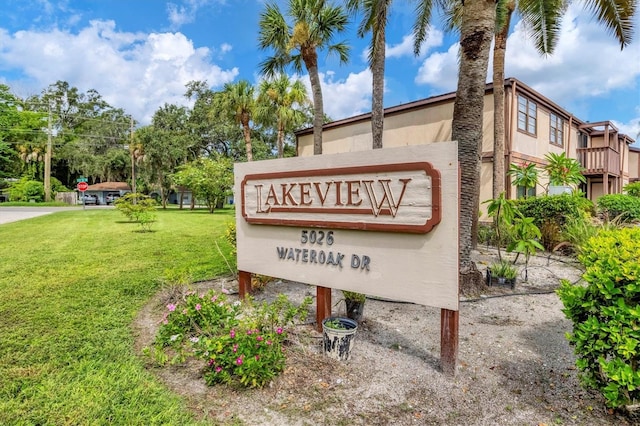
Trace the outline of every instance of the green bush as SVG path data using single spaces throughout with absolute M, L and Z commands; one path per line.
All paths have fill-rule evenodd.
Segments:
M 623 191 L 629 195 L 632 196 L 636 197 L 640 197 L 640 182 L 632 182 L 634 183 L 630 183 L 623 188 Z
M 621 194 L 611 194 L 601 196 L 597 201 L 598 211 L 605 219 L 610 220 L 617 219 L 622 222 L 632 222 L 640 220 L 640 198 L 631 195 Z
M 147 232 L 151 231 L 151 224 L 156 221 L 157 217 L 155 210 L 156 210 L 156 201 L 149 196 L 138 193 L 128 193 L 114 202 L 114 206 L 131 221 L 139 224 L 143 232 Z
M 593 203 L 582 195 L 578 194 L 562 194 L 560 195 L 546 195 L 524 199 L 520 199 L 516 201 L 516 208 L 526 217 L 530 217 L 534 218 L 534 223 L 539 227 L 546 222 L 554 222 L 562 227 L 568 220 L 582 218 L 591 216 L 595 213 Z
M 562 241 L 562 232 L 566 223 L 584 219 L 591 217 L 595 213 L 593 203 L 589 200 L 579 194 L 563 194 L 559 195 L 546 195 L 524 199 L 516 200 L 516 207 L 524 217 L 530 217 L 534 219 L 534 224 L 539 227 L 542 233 L 542 244 L 546 250 L 551 251 L 558 243 Z
M 567 333 L 568 340 L 575 348 L 577 359 L 576 364 L 580 372 L 580 380 L 584 386 L 598 390 L 603 394 L 609 407 L 616 408 L 638 403 L 640 399 L 640 372 L 637 367 L 640 355 L 640 228 L 625 228 L 614 230 L 603 230 L 584 244 L 579 260 L 587 269 L 583 276 L 587 286 L 573 285 L 564 279 L 558 293 L 564 305 L 563 313 L 573 322 L 573 333 Z
M 169 354 L 173 355 L 172 362 L 184 362 L 188 357 L 204 360 L 204 380 L 209 386 L 218 383 L 239 384 L 246 387 L 262 387 L 283 370 L 285 363 L 284 345 L 287 335 L 285 327 L 297 320 L 303 322 L 308 313 L 308 308 L 312 301 L 308 296 L 300 306 L 296 307 L 282 294 L 271 303 L 254 304 L 250 298 L 245 303 L 229 301 L 225 294 L 210 291 L 205 294 L 198 295 L 193 292 L 187 293 L 184 302 L 168 305 L 154 344 L 154 351 L 157 362 L 163 363 L 169 360 Z
M 237 255 L 237 250 L 236 223 L 237 222 L 233 221 L 227 223 L 224 236 L 228 243 L 229 242 L 232 246 L 232 254 L 233 256 Z
M 18 181 L 12 184 L 9 191 L 10 201 L 23 201 L 28 202 L 32 200 L 39 202 L 44 201 L 44 186 L 42 182 L 31 180 L 27 177 L 23 177 Z

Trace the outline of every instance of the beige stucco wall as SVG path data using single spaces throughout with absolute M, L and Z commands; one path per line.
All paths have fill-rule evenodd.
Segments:
M 628 174 L 629 180 L 632 180 L 640 178 L 640 151 L 633 150 L 629 150 L 629 159 L 628 163 L 629 167 Z
M 384 147 L 395 147 L 447 141 L 451 141 L 451 125 L 453 114 L 453 101 L 437 105 L 385 116 L 383 138 Z M 371 149 L 372 143 L 370 120 L 368 118 L 347 125 L 327 128 L 323 133 L 323 154 L 360 151 Z M 492 151 L 493 139 L 493 106 L 492 95 L 485 96 L 483 135 L 483 151 Z M 313 155 L 313 135 L 309 133 L 298 138 L 298 156 Z

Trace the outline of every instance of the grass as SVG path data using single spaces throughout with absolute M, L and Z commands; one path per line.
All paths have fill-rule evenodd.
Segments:
M 134 354 L 131 324 L 137 312 L 158 289 L 166 270 L 187 270 L 196 281 L 230 272 L 215 243 L 228 254 L 230 247 L 222 238 L 227 222 L 233 220 L 233 210 L 220 210 L 211 216 L 200 211 L 160 210 L 150 233 L 138 233 L 139 226 L 128 222 L 115 210 L 97 209 L 89 211 L 67 211 L 0 226 L 0 389 L 0 424 L 196 424 L 183 400 L 168 391 L 144 368 L 143 362 Z

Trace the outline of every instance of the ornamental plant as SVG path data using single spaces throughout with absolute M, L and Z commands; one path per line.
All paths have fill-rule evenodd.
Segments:
M 567 337 L 577 356 L 576 365 L 580 372 L 580 380 L 585 387 L 595 389 L 602 393 L 610 408 L 637 407 L 640 400 L 640 301 L 640 228 L 624 228 L 602 231 L 585 243 L 579 255 L 579 260 L 587 268 L 583 277 L 587 285 L 574 285 L 565 279 L 557 291 L 564 306 L 563 312 L 573 323 L 572 333 L 567 333 Z
M 247 387 L 262 387 L 283 371 L 285 363 L 285 346 L 287 339 L 287 327 L 297 321 L 304 321 L 308 313 L 308 308 L 312 301 L 308 296 L 299 307 L 294 305 L 283 295 L 279 295 L 274 302 L 258 304 L 249 298 L 243 303 L 237 301 L 231 302 L 225 293 L 219 293 L 213 290 L 204 294 L 188 293 L 180 303 L 169 303 L 153 346 L 155 358 L 158 363 L 181 363 L 190 358 L 201 360 L 204 365 L 204 380 L 209 385 L 220 383 L 237 384 Z
M 527 188 L 534 188 L 538 183 L 538 170 L 535 164 L 524 162 L 520 164 L 511 164 L 507 173 L 512 177 L 513 185 L 520 186 L 525 187 L 524 198 L 527 198 Z
M 586 178 L 582 173 L 584 169 L 577 160 L 566 157 L 565 151 L 559 154 L 553 153 L 549 153 L 544 156 L 548 163 L 544 167 L 549 177 L 549 185 L 566 186 L 575 185 L 586 182 Z

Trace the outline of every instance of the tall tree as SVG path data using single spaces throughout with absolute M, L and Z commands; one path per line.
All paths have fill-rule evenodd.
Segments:
M 354 11 L 362 11 L 364 15 L 357 32 L 359 37 L 364 37 L 366 33 L 370 32 L 372 37 L 368 55 L 370 69 L 372 74 L 372 131 L 373 149 L 383 148 L 384 110 L 384 83 L 385 65 L 386 37 L 385 35 L 389 9 L 393 0 L 347 0 L 347 9 Z
M 229 83 L 225 84 L 222 94 L 222 103 L 223 113 L 233 118 L 242 127 L 246 151 L 247 161 L 253 161 L 253 154 L 251 138 L 251 129 L 250 125 L 256 104 L 256 100 L 254 95 L 255 89 L 247 80 L 241 80 L 236 83 Z
M 275 124 L 277 136 L 277 152 L 278 158 L 282 158 L 284 154 L 284 141 L 286 133 L 291 131 L 305 120 L 305 115 L 301 109 L 308 103 L 307 90 L 300 80 L 296 80 L 292 82 L 286 74 L 282 73 L 277 78 L 263 80 L 260 86 L 256 112 L 257 119 L 263 123 L 270 124 L 275 117 Z
M 135 134 L 135 143 L 141 145 L 144 153 L 143 172 L 149 182 L 158 186 L 161 192 L 162 204 L 165 209 L 167 204 L 172 182 L 170 177 L 177 167 L 194 159 L 190 155 L 193 140 L 188 130 L 188 118 L 189 112 L 186 107 L 166 104 L 153 114 L 152 125 L 138 129 Z
M 460 223 L 459 238 L 460 250 L 459 263 L 461 292 L 469 292 L 482 283 L 482 275 L 471 258 L 471 252 L 475 245 L 477 234 L 477 213 L 479 209 L 480 172 L 484 98 L 491 41 L 493 37 L 496 19 L 496 2 L 487 0 L 466 0 L 461 13 L 460 40 L 460 55 L 458 83 L 454 105 L 452 128 L 452 139 L 458 141 L 458 154 L 461 171 L 461 185 L 464 189 L 460 195 Z M 428 0 L 419 0 L 416 12 L 416 20 L 414 26 L 414 53 L 419 53 L 420 47 L 426 36 L 434 4 Z
M 198 149 L 194 158 L 200 155 L 211 156 L 218 154 L 231 158 L 235 161 L 241 161 L 246 154 L 246 148 L 243 141 L 239 146 L 238 141 L 243 140 L 243 129 L 236 124 L 235 115 L 229 118 L 229 114 L 225 114 L 222 105 L 224 98 L 223 92 L 215 92 L 210 89 L 206 81 L 193 81 L 186 84 L 187 90 L 184 96 L 195 102 L 189 117 L 189 129 L 194 135 L 194 149 Z M 252 142 L 252 153 L 254 148 Z
M 565 0 L 502 0 L 497 3 L 498 18 L 496 22 L 496 30 L 493 54 L 493 87 L 494 109 L 494 150 L 493 173 L 493 198 L 497 198 L 505 189 L 505 142 L 504 109 L 505 95 L 504 91 L 505 61 L 508 33 L 513 12 L 518 12 L 527 28 L 529 35 L 533 38 L 537 51 L 542 55 L 552 54 L 558 39 L 561 27 L 561 21 L 567 5 Z M 633 29 L 633 20 L 636 4 L 636 0 L 609 0 L 597 1 L 585 0 L 585 6 L 591 10 L 595 18 L 611 32 L 623 48 L 631 42 Z
M 270 78 L 290 65 L 300 74 L 304 65 L 309 75 L 314 107 L 313 133 L 314 141 L 314 154 L 322 154 L 322 131 L 324 112 L 322 92 L 318 68 L 318 50 L 325 50 L 338 55 L 341 63 L 347 63 L 349 56 L 349 47 L 345 42 L 333 43 L 333 39 L 336 34 L 345 31 L 348 23 L 348 17 L 343 8 L 336 6 L 325 0 L 288 0 L 288 9 L 287 14 L 291 19 L 290 25 L 276 3 L 268 3 L 260 16 L 259 27 L 259 45 L 261 49 L 271 49 L 275 53 L 260 64 L 261 72 Z
M 460 59 L 458 81 L 452 126 L 452 138 L 459 142 L 459 159 L 461 167 L 462 192 L 460 199 L 461 208 L 460 217 L 460 261 L 461 288 L 463 292 L 470 291 L 482 282 L 482 276 L 471 259 L 471 250 L 475 247 L 477 239 L 477 214 L 479 203 L 480 170 L 482 135 L 482 114 L 491 40 L 496 26 L 496 2 L 484 0 L 466 0 L 461 12 L 460 39 Z M 418 0 L 417 17 L 414 27 L 414 49 L 417 54 L 425 37 L 431 14 L 432 2 L 428 0 Z M 612 6 L 616 12 L 623 16 L 631 17 L 635 9 L 634 0 L 619 0 L 623 7 Z M 629 28 L 630 21 L 624 18 L 622 27 L 615 27 L 612 32 L 617 33 L 623 28 Z M 594 5 L 588 0 L 588 4 Z

